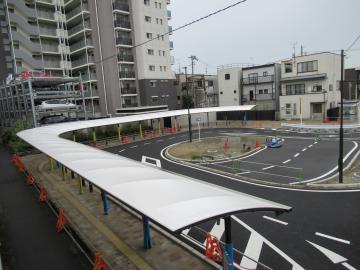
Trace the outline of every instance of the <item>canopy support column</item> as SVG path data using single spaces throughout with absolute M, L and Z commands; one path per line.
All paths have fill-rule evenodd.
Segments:
M 120 143 L 122 138 L 121 137 L 121 128 L 120 123 L 117 128 L 118 138 L 118 140 Z
M 234 270 L 234 265 L 233 250 L 233 246 L 231 232 L 231 216 L 227 216 L 224 218 L 225 224 L 225 252 L 224 252 L 227 257 L 228 268 L 226 269 L 233 270 Z
M 96 135 L 95 128 L 93 128 L 92 131 L 92 135 L 94 144 L 96 144 Z
M 143 215 L 142 217 L 143 223 L 143 227 L 144 239 L 143 243 L 144 245 L 144 249 L 150 249 L 152 246 L 151 240 L 150 229 L 149 221 L 148 217 Z
M 106 192 L 102 190 L 101 192 L 101 196 L 103 203 L 104 215 L 108 215 L 109 213 L 109 206 Z
M 140 140 L 144 139 L 143 138 L 143 135 L 142 126 L 141 122 L 139 122 L 139 132 Z

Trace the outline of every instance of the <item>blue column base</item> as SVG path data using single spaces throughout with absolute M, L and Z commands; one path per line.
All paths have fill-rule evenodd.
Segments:
M 104 215 L 108 215 L 109 213 L 109 206 L 107 197 L 106 192 L 102 191 L 101 192 L 101 196 L 103 203 Z
M 148 217 L 144 216 L 142 216 L 143 222 L 143 227 L 144 239 L 143 243 L 144 249 L 148 249 L 152 248 L 151 237 L 150 232 L 150 228 L 149 221 Z
M 225 245 L 225 250 L 224 255 L 227 256 L 227 260 L 226 261 L 228 265 L 227 264 L 227 268 L 226 269 L 224 265 L 224 267 L 225 269 L 234 270 L 234 266 L 233 249 L 233 245 L 232 243 L 228 243 L 226 244 Z

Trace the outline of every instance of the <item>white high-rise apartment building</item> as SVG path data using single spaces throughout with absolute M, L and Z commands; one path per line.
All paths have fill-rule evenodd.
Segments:
M 31 0 L 0 0 L 1 41 L 0 52 L 0 60 L 7 63 L 0 68 L 0 76 L 3 81 L 9 73 L 16 74 L 26 71 L 42 71 L 53 76 L 80 76 L 83 81 L 83 89 L 89 114 L 95 116 L 115 114 L 130 107 L 168 105 L 170 109 L 176 108 L 176 95 L 174 85 L 175 78 L 171 70 L 171 63 L 169 35 L 163 35 L 169 31 L 168 21 L 171 17 L 171 13 L 167 9 L 170 0 Z M 153 38 L 157 39 L 143 45 L 139 45 Z

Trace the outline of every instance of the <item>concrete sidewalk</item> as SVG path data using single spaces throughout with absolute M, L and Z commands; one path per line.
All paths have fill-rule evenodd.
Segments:
M 79 195 L 79 188 L 76 179 L 72 179 L 69 173 L 67 179 L 63 182 L 60 169 L 49 170 L 48 160 L 43 154 L 23 157 L 23 160 L 28 170 L 32 172 L 38 184 L 47 188 L 50 198 L 57 206 L 65 209 L 65 212 L 71 223 L 72 227 L 93 252 L 98 251 L 102 252 L 107 263 L 112 269 L 188 269 L 196 270 L 201 269 L 215 269 L 215 267 L 203 260 L 205 256 L 201 258 L 197 257 L 184 247 L 155 230 L 151 229 L 151 236 L 153 243 L 153 248 L 149 250 L 144 250 L 142 246 L 143 242 L 143 232 L 142 223 L 140 219 L 116 204 L 110 201 L 110 213 L 106 217 L 103 213 L 102 203 L 99 191 L 94 188 L 94 192 L 90 193 L 88 187 L 84 187 L 84 193 Z M 141 196 L 141 190 L 138 195 Z
M 0 147 L 0 244 L 1 242 L 0 251 L 5 270 L 46 270 L 50 269 L 55 270 L 60 270 L 67 269 L 72 270 L 91 269 L 91 265 L 79 251 L 72 241 L 64 234 L 58 234 L 55 229 L 56 217 L 47 206 L 39 204 L 38 200 L 38 196 L 33 187 L 26 186 L 24 175 L 19 173 L 10 161 L 10 155 L 6 149 Z

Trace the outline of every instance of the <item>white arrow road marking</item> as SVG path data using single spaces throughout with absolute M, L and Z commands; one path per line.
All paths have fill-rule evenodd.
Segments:
M 145 156 L 142 156 L 142 158 L 141 162 L 146 164 L 160 168 L 161 168 L 161 161 L 158 159 L 153 158 Z M 156 164 L 149 162 L 146 161 L 149 160 L 155 161 Z
M 328 249 L 311 242 L 307 240 L 306 241 L 312 245 L 327 257 L 335 264 L 342 263 L 342 262 L 346 262 L 347 260 L 346 258 Z
M 314 234 L 321 237 L 323 237 L 336 241 L 341 242 L 346 244 L 350 244 L 351 242 L 347 240 L 342 239 L 328 235 L 317 232 Z

